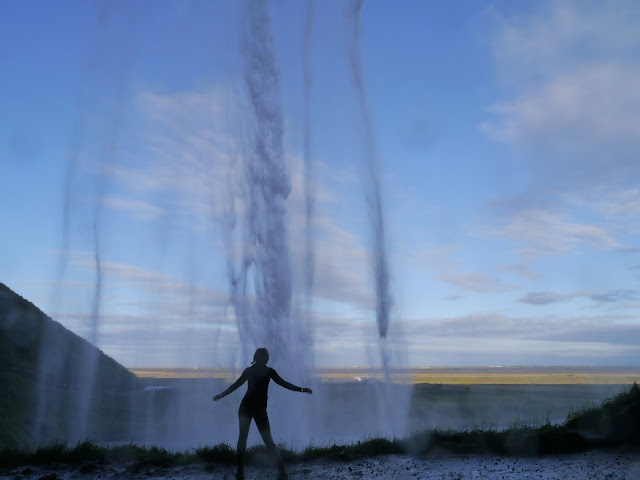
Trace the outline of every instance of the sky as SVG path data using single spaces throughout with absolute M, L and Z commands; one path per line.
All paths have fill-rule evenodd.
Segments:
M 310 347 L 316 367 L 379 364 L 371 226 L 365 196 L 370 186 L 365 157 L 374 151 L 381 193 L 393 303 L 388 338 L 395 365 L 640 365 L 640 7 L 636 1 L 471 1 L 443 2 L 366 0 L 359 15 L 359 36 L 355 36 L 351 2 L 279 0 L 267 3 L 278 79 L 276 102 L 282 109 L 284 154 L 291 190 L 286 202 L 286 231 L 293 289 L 291 322 L 311 321 Z M 237 263 L 243 244 L 243 214 L 248 193 L 244 165 L 254 146 L 255 125 L 245 79 L 248 2 L 210 1 L 5 1 L 0 8 L 0 281 L 126 366 L 223 366 L 244 364 L 230 294 L 229 264 Z M 310 237 L 313 248 L 313 287 L 310 298 L 305 297 L 305 185 L 312 185 L 314 204 Z M 355 37 L 359 43 L 366 112 L 373 132 L 369 139 L 351 65 Z M 305 157 L 311 160 L 312 172 L 305 181 Z

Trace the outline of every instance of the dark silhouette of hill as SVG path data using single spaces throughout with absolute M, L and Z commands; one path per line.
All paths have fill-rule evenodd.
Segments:
M 640 446 L 640 388 L 637 384 L 633 384 L 629 391 L 605 401 L 602 405 L 595 407 L 570 415 L 565 425 L 569 428 L 577 431 L 588 438 L 593 442 L 605 445 L 614 445 L 630 443 Z
M 50 318 L 30 302 L 0 283 L 0 383 L 2 390 L 0 397 L 0 446 L 26 446 L 57 441 L 76 441 L 78 436 L 108 438 L 110 431 L 121 430 L 122 418 L 127 402 L 125 393 L 136 389 L 137 378 L 124 367 L 85 340 Z

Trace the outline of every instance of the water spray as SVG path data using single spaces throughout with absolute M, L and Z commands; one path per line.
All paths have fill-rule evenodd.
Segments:
M 360 12 L 365 0 L 356 0 L 351 8 L 347 13 L 347 20 L 350 24 L 348 47 L 348 55 L 352 73 L 352 78 L 357 95 L 364 128 L 365 142 L 364 148 L 365 178 L 364 184 L 368 211 L 373 233 L 373 257 L 375 280 L 376 304 L 376 318 L 380 339 L 386 339 L 388 332 L 392 300 L 389 290 L 389 273 L 386 244 L 382 196 L 378 168 L 378 155 L 375 140 L 375 136 L 364 85 L 361 49 L 360 44 Z
M 377 389 L 377 395 L 382 407 L 381 418 L 384 430 L 395 435 L 402 434 L 407 412 L 403 406 L 406 402 L 406 392 L 399 397 L 393 386 L 390 371 L 390 346 L 387 339 L 389 328 L 392 299 L 389 286 L 390 276 L 389 271 L 382 195 L 379 174 L 379 162 L 372 119 L 365 89 L 360 40 L 360 18 L 364 0 L 355 0 L 346 12 L 347 28 L 347 48 L 353 83 L 357 95 L 364 132 L 364 183 L 366 203 L 372 230 L 373 250 L 372 254 L 375 280 L 376 308 L 376 320 L 379 337 L 380 360 L 385 380 L 384 384 Z

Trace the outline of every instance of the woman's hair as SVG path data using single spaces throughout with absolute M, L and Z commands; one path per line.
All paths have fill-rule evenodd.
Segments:
M 252 364 L 256 363 L 262 363 L 266 364 L 268 362 L 269 358 L 269 353 L 267 349 L 265 348 L 258 348 L 255 353 L 253 359 Z

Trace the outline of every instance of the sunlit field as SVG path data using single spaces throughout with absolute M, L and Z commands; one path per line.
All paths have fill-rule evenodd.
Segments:
M 480 385 L 561 385 L 565 384 L 600 385 L 625 385 L 640 381 L 640 367 L 597 367 L 439 367 L 397 368 L 392 370 L 391 378 L 394 383 L 407 384 Z M 229 381 L 238 377 L 241 370 L 228 368 L 129 368 L 139 378 L 215 378 Z M 313 370 L 312 375 L 324 382 L 384 381 L 385 377 L 383 370 L 358 367 L 347 368 L 325 368 Z
M 594 406 L 623 391 L 632 383 L 640 381 L 640 367 L 436 367 L 394 369 L 391 375 L 394 391 L 392 399 L 405 398 L 406 408 L 393 403 L 390 408 L 403 408 L 406 413 L 399 431 L 413 432 L 425 429 L 442 429 L 465 430 L 477 428 L 503 430 L 517 425 L 536 426 L 547 424 L 562 424 L 573 413 Z M 322 417 L 316 439 L 322 443 L 323 438 L 344 441 L 359 441 L 363 434 L 376 435 L 371 429 L 372 418 L 383 414 L 384 405 L 376 405 L 376 394 L 383 385 L 384 375 L 381 370 L 354 367 L 317 369 L 313 372 L 315 395 L 322 399 L 320 409 L 315 413 Z M 184 388 L 191 382 L 213 381 L 221 388 L 239 376 L 240 370 L 205 368 L 147 368 L 131 370 L 148 385 Z M 225 405 L 229 415 L 234 416 L 235 405 Z

